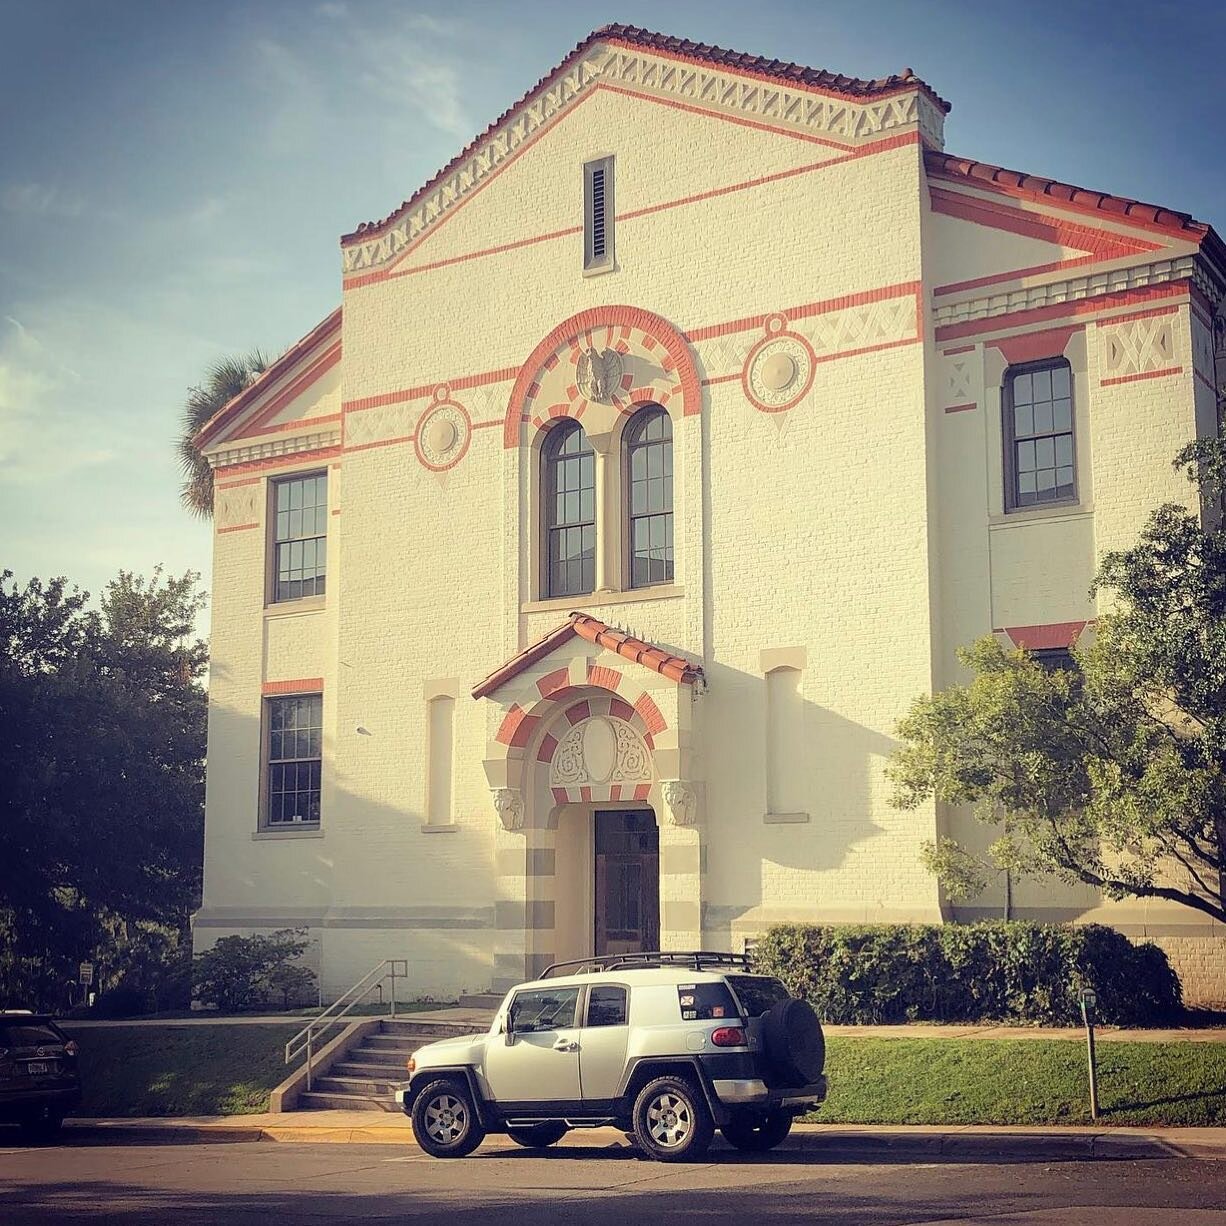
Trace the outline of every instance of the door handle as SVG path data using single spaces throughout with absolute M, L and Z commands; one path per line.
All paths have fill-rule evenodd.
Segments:
M 579 1043 L 576 1041 L 570 1041 L 563 1039 L 558 1039 L 553 1046 L 554 1051 L 567 1052 L 571 1052 L 579 1050 Z

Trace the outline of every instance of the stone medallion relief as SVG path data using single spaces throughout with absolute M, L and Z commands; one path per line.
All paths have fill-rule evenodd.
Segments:
M 471 420 L 463 406 L 450 399 L 450 388 L 441 384 L 435 391 L 433 401 L 419 419 L 415 436 L 415 450 L 421 464 L 432 471 L 443 472 L 453 467 L 464 457 L 471 440 Z
M 611 717 L 595 716 L 572 727 L 561 740 L 553 756 L 550 771 L 550 786 L 567 787 L 651 782 L 652 778 L 652 764 L 650 752 L 641 737 L 629 724 Z
M 814 378 L 815 358 L 812 348 L 802 336 L 787 330 L 787 321 L 782 315 L 771 315 L 766 322 L 766 336 L 754 346 L 748 355 L 742 373 L 742 379 L 746 395 L 756 408 L 764 412 L 782 412 L 796 405 L 810 389 Z

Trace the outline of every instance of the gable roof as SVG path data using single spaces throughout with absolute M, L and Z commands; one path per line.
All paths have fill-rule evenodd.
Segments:
M 340 238 L 342 244 L 361 237 L 368 238 L 390 226 L 474 154 L 478 147 L 512 116 L 542 93 L 558 75 L 566 71 L 597 43 L 634 47 L 674 58 L 712 65 L 786 84 L 807 86 L 850 101 L 862 102 L 882 99 L 919 88 L 947 115 L 952 106 L 908 68 L 901 73 L 871 81 L 666 35 L 630 25 L 610 24 L 591 32 L 558 64 L 397 208 L 380 220 L 364 222 Z
M 609 626 L 600 620 L 581 612 L 572 612 L 567 622 L 551 631 L 497 668 L 472 689 L 472 697 L 479 699 L 492 694 L 508 681 L 573 637 L 577 636 L 642 665 L 680 684 L 693 684 L 704 677 L 701 666 Z
M 1102 218 L 1161 232 L 1202 246 L 1226 271 L 1226 247 L 1210 225 L 1196 220 L 1191 215 L 1155 205 L 965 158 L 926 148 L 924 155 L 926 171 L 931 176 L 1083 213 L 1096 214 Z
M 201 428 L 193 438 L 197 447 L 205 446 L 230 424 L 260 396 L 296 367 L 299 362 L 340 330 L 342 319 L 342 308 L 338 307 L 303 337 L 284 352 L 242 391 L 223 406 Z

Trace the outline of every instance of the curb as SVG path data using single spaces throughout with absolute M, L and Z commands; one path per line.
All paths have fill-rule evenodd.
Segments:
M 1171 1158 L 1226 1160 L 1226 1129 L 1155 1130 L 1073 1129 L 1062 1130 L 993 1128 L 989 1126 L 903 1129 L 811 1124 L 797 1126 L 782 1150 L 812 1153 L 816 1160 L 896 1162 L 903 1159 L 965 1161 L 1117 1160 Z M 417 1149 L 408 1124 L 325 1127 L 293 1124 L 187 1123 L 82 1119 L 65 1121 L 66 1137 L 83 1143 L 216 1144 L 251 1142 L 388 1145 Z M 626 1143 L 619 1129 L 575 1130 L 572 1143 L 587 1148 Z

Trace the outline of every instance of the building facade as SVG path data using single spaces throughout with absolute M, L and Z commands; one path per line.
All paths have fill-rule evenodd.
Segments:
M 1169 461 L 1188 439 L 1217 431 L 1215 331 L 1226 281 L 1226 254 L 1212 229 L 1179 213 L 945 154 L 946 102 L 910 72 L 870 83 L 613 26 L 594 34 L 391 216 L 342 238 L 342 304 L 209 424 L 199 438 L 215 470 L 216 500 L 204 899 L 194 923 L 198 949 L 229 933 L 307 926 L 326 995 L 341 991 L 381 957 L 408 957 L 415 990 L 444 995 L 506 985 L 557 959 L 630 948 L 738 947 L 775 921 L 936 921 L 999 913 L 995 896 L 953 909 L 918 861 L 921 845 L 943 831 L 977 838 L 969 817 L 933 806 L 894 810 L 884 774 L 896 723 L 914 697 L 960 679 L 955 649 L 987 633 L 1035 651 L 1067 648 L 1096 616 L 1088 590 L 1100 554 L 1131 542 L 1153 506 L 1191 496 Z M 1014 890 L 1015 914 L 1055 920 L 1103 920 L 1166 945 L 1194 999 L 1226 995 L 1226 938 L 1201 916 L 1163 902 L 1108 904 L 1084 892 L 1030 884 Z

